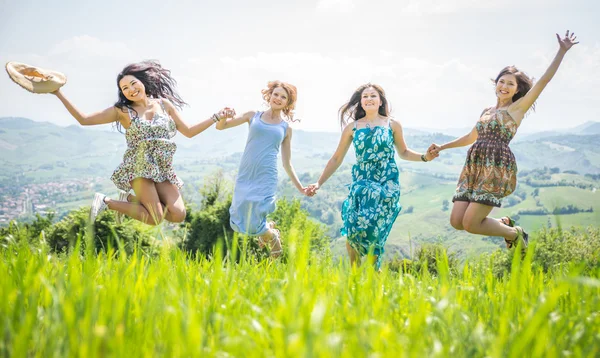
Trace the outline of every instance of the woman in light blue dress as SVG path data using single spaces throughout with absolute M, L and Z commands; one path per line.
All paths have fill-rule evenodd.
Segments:
M 230 213 L 230 224 L 233 230 L 242 234 L 259 237 L 260 246 L 268 245 L 271 251 L 271 256 L 275 258 L 280 256 L 282 251 L 279 231 L 275 229 L 273 222 L 267 223 L 267 215 L 275 210 L 276 191 L 278 179 L 277 156 L 281 147 L 283 167 L 294 185 L 301 193 L 305 194 L 306 190 L 300 182 L 291 163 L 291 149 L 292 129 L 289 124 L 293 117 L 293 111 L 297 96 L 297 92 L 295 86 L 279 81 L 268 82 L 268 87 L 262 91 L 263 98 L 268 104 L 270 108 L 264 112 L 256 111 L 250 111 L 241 116 L 226 120 L 220 120 L 215 127 L 220 130 L 234 127 L 245 123 L 249 123 L 249 133 L 236 180 Z
M 404 140 L 402 127 L 398 121 L 390 118 L 389 104 L 381 87 L 373 84 L 366 84 L 359 87 L 353 94 L 350 101 L 340 108 L 340 119 L 343 130 L 339 145 L 317 182 L 309 186 L 307 193 L 311 197 L 322 186 L 341 164 L 351 144 L 353 143 L 357 161 L 352 170 L 352 182 L 347 199 L 342 203 L 342 215 L 343 225 L 340 231 L 342 235 L 347 237 L 346 245 L 352 264 L 360 263 L 359 257 L 372 253 L 376 270 L 380 267 L 385 244 L 393 224 L 401 209 L 400 201 L 399 171 L 395 161 L 394 145 L 403 160 L 428 162 L 437 156 L 428 150 L 426 154 L 419 154 L 408 148 Z

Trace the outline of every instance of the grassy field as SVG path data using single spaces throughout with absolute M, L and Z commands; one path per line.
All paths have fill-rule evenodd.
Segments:
M 384 270 L 378 274 L 369 266 L 350 269 L 345 261 L 333 262 L 327 255 L 316 257 L 310 254 L 304 241 L 290 239 L 288 261 L 260 261 L 243 256 L 236 263 L 232 260 L 189 259 L 166 242 L 158 258 L 136 253 L 128 257 L 109 254 L 57 255 L 26 246 L 4 248 L 0 253 L 0 268 L 4 276 L 0 288 L 0 313 L 3 335 L 0 345 L 0 356 L 25 357 L 72 356 L 95 357 L 115 356 L 218 357 L 445 357 L 450 356 L 465 357 L 594 357 L 600 355 L 600 273 L 581 278 L 574 267 L 569 275 L 550 275 L 531 267 L 529 253 L 524 262 L 513 261 L 512 270 L 515 274 L 497 278 L 488 265 L 465 265 L 458 273 L 452 274 L 443 256 L 437 263 L 438 276 L 426 272 L 405 274 Z

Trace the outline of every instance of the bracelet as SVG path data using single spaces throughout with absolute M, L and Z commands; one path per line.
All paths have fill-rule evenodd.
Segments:
M 421 160 L 424 162 L 428 162 L 428 160 L 426 158 L 425 154 L 422 154 L 421 156 Z
M 215 114 L 217 113 L 213 114 L 212 119 L 213 117 L 213 122 L 215 123 L 219 121 L 220 120 L 217 114 Z

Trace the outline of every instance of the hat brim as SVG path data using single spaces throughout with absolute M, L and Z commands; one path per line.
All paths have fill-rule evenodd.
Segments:
M 43 68 L 32 66 L 25 64 L 11 61 L 6 64 L 6 70 L 11 80 L 29 92 L 41 94 L 55 92 L 67 82 L 67 77 L 62 73 L 56 71 L 43 69 Z

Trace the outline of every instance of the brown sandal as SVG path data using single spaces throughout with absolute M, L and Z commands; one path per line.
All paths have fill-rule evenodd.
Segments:
M 511 227 L 515 227 L 515 222 L 511 217 L 507 216 L 503 217 L 498 220 L 505 225 Z M 505 241 L 507 249 L 511 249 L 515 240 L 511 241 L 510 241 L 505 238 Z

